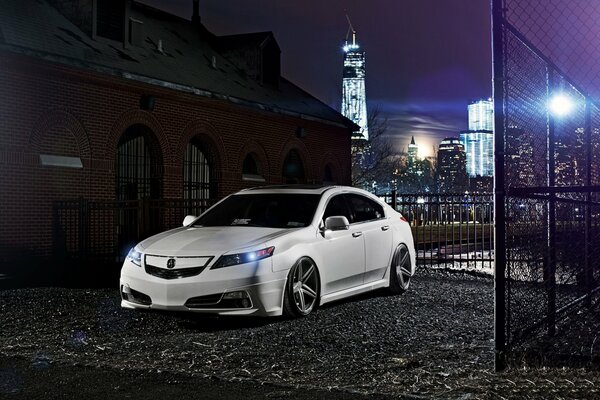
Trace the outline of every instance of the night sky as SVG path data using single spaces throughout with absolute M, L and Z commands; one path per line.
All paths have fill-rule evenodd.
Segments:
M 388 133 L 393 136 L 398 150 L 405 148 L 413 133 L 423 155 L 432 155 L 434 146 L 445 137 L 458 136 L 458 132 L 467 127 L 467 105 L 469 100 L 491 96 L 491 64 L 489 0 L 219 0 L 200 0 L 200 15 L 206 27 L 217 35 L 266 31 L 273 31 L 282 51 L 282 75 L 339 111 L 341 101 L 342 47 L 348 28 L 345 13 L 349 14 L 357 34 L 357 41 L 366 52 L 367 73 L 366 82 L 368 108 L 378 108 L 388 119 Z M 187 18 L 192 15 L 192 0 L 142 0 L 148 4 Z

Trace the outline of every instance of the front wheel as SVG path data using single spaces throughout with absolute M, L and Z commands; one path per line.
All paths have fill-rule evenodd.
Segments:
M 301 317 L 309 315 L 317 306 L 320 292 L 320 281 L 318 271 L 314 262 L 309 257 L 301 257 L 294 265 L 290 271 L 285 287 L 283 307 L 283 315 L 289 317 Z
M 400 244 L 397 248 L 392 259 L 392 263 L 390 273 L 389 291 L 393 294 L 403 294 L 409 287 L 412 275 L 411 260 L 409 250 L 405 244 Z

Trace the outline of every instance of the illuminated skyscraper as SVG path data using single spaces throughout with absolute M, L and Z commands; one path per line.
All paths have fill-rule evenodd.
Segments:
M 469 130 L 460 132 L 460 140 L 464 147 L 467 159 L 467 172 L 470 177 L 474 177 L 479 176 L 483 177 L 488 176 L 493 176 L 493 102 L 489 99 L 482 99 L 472 102 L 468 106 L 468 122 Z
M 461 193 L 467 189 L 468 185 L 468 180 L 466 170 L 466 157 L 463 146 L 457 138 L 446 138 L 440 144 L 437 155 L 437 165 L 438 183 L 440 192 L 446 192 Z
M 471 131 L 493 131 L 493 101 L 490 99 L 481 99 L 471 102 L 468 106 L 468 129 Z
M 367 117 L 365 81 L 365 53 L 356 42 L 355 32 L 353 30 L 351 45 L 347 41 L 343 48 L 344 52 L 343 86 L 342 101 L 342 114 L 360 127 L 360 130 L 353 139 L 369 139 Z
M 411 141 L 408 146 L 408 160 L 409 166 L 414 164 L 418 157 L 418 146 L 415 142 L 414 136 L 411 136 Z

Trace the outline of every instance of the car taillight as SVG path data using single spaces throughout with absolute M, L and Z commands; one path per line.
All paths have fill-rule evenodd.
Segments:
M 401 215 L 400 220 L 408 223 L 408 221 L 403 215 L 402 217 Z

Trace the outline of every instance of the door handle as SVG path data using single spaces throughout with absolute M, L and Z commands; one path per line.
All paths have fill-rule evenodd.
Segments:
M 386 231 L 389 230 L 389 226 L 387 224 L 386 226 L 382 226 L 381 229 L 382 231 Z
M 362 236 L 362 232 L 356 232 L 352 233 L 352 236 L 356 238 L 357 237 L 358 237 Z

